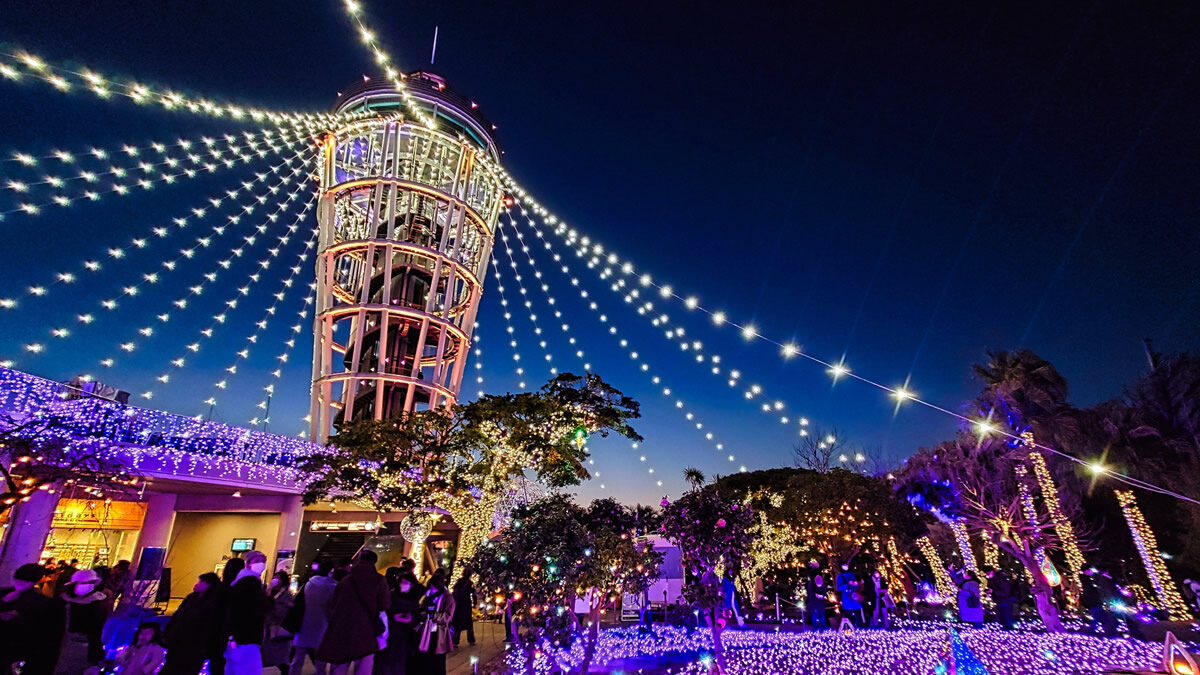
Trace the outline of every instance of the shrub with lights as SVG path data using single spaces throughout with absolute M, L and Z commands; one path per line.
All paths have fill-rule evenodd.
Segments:
M 779 468 L 731 475 L 720 478 L 719 485 L 755 509 L 757 517 L 748 565 L 743 569 L 745 581 L 760 577 L 767 586 L 774 586 L 787 594 L 803 585 L 801 577 L 809 560 L 816 559 L 835 570 L 862 555 L 869 557 L 892 589 L 896 599 L 902 599 L 904 560 L 900 559 L 899 548 L 906 548 L 925 531 L 925 525 L 909 505 L 897 497 L 886 480 L 838 468 L 822 472 L 806 469 Z
M 719 669 L 724 669 L 724 653 L 721 633 L 729 620 L 722 612 L 723 597 L 721 575 L 726 569 L 737 575 L 746 562 L 754 537 L 752 530 L 757 522 L 754 509 L 722 490 L 719 483 L 704 485 L 704 476 L 694 468 L 684 472 L 694 488 L 675 501 L 663 500 L 663 533 L 679 547 L 686 574 L 684 596 L 703 613 L 710 628 Z
M 583 553 L 594 562 L 582 567 L 576 589 L 587 600 L 588 610 L 585 619 L 586 638 L 581 673 L 587 673 L 595 654 L 602 613 L 606 607 L 619 612 L 624 595 L 641 595 L 658 577 L 663 554 L 655 551 L 651 542 L 638 538 L 656 526 L 657 515 L 642 509 L 632 509 L 622 505 L 613 498 L 595 500 L 586 511 L 584 525 L 591 538 L 591 546 Z
M 619 603 L 624 593 L 639 593 L 657 578 L 661 556 L 647 543 L 637 539 L 644 521 L 632 510 L 611 499 L 599 500 L 585 509 L 564 495 L 554 495 L 514 508 L 509 526 L 478 549 L 470 562 L 491 602 L 511 612 L 514 636 L 523 652 L 526 671 L 532 673 L 538 650 L 556 651 L 572 647 L 583 635 L 581 671 L 586 673 L 594 656 L 602 609 Z M 576 599 L 587 602 L 586 625 L 581 626 L 575 612 Z

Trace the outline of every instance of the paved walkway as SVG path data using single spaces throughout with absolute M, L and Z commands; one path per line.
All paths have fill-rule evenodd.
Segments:
M 461 636 L 459 648 L 447 656 L 447 675 L 474 675 L 476 665 L 481 673 L 483 666 L 505 650 L 503 625 L 498 623 L 490 622 L 476 622 L 475 627 L 477 641 L 475 646 L 469 648 L 466 644 L 466 635 Z M 311 662 L 306 662 L 302 675 L 312 675 L 314 671 Z M 264 675 L 277 675 L 278 670 L 273 667 L 264 669 Z M 471 660 L 473 656 L 478 658 L 477 662 L 473 664 Z

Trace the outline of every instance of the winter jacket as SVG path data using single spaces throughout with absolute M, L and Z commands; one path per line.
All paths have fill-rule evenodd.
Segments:
M 293 644 L 298 647 L 315 649 L 319 647 L 327 629 L 330 604 L 338 583 L 328 576 L 314 576 L 305 585 L 301 591 L 304 612 L 300 628 L 294 637 Z
M 377 572 L 371 562 L 356 561 L 349 574 L 338 583 L 330 605 L 327 630 L 317 650 L 316 659 L 330 664 L 344 664 L 374 653 L 379 650 L 377 627 L 380 621 L 380 613 L 389 610 L 390 594 L 384 577 Z
M 471 628 L 473 623 L 473 616 L 472 612 L 475 605 L 475 594 L 473 584 L 468 583 L 454 588 L 453 595 L 455 604 L 452 621 L 452 625 L 455 630 L 465 630 Z
M 960 586 L 958 593 L 958 602 L 961 621 L 969 623 L 983 623 L 984 613 L 980 595 L 980 587 L 977 581 L 969 579 Z
M 229 606 L 230 638 L 239 645 L 262 645 L 265 631 L 265 621 L 268 609 L 269 600 L 264 591 L 261 579 L 251 573 L 243 573 L 238 576 L 231 588 Z
M 52 675 L 58 661 L 66 620 L 65 610 L 61 600 L 49 598 L 32 588 L 6 600 L 13 592 L 12 588 L 0 589 L 0 613 L 11 612 L 15 614 L 11 620 L 0 620 L 0 672 L 14 661 L 26 661 L 23 673 L 30 675 Z

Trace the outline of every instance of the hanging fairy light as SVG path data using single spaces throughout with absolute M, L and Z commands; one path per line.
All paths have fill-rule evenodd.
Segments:
M 185 346 L 186 351 L 170 361 L 171 365 L 177 369 L 185 368 L 188 360 L 201 351 L 203 340 L 211 339 L 217 328 L 226 322 L 227 318 L 226 312 L 235 308 L 240 298 L 247 296 L 252 288 L 261 280 L 265 273 L 271 266 L 272 262 L 293 235 L 299 228 L 299 224 L 305 217 L 315 201 L 315 195 L 296 216 L 293 222 L 280 237 L 277 246 L 269 251 L 267 256 L 258 261 L 254 270 L 247 277 L 245 285 L 237 289 L 223 304 L 221 313 L 213 317 L 213 321 L 199 332 L 200 339 Z M 217 389 L 225 390 L 228 386 L 225 378 L 213 383 Z M 166 384 L 171 380 L 168 374 L 165 380 L 163 376 L 158 377 L 159 386 Z M 239 354 L 248 353 L 249 349 L 243 348 Z M 214 406 L 213 398 L 205 402 Z
M 1149 578 L 1162 606 L 1168 610 L 1171 620 L 1176 621 L 1191 621 L 1191 613 L 1178 590 L 1163 559 L 1161 551 L 1158 547 L 1155 535 L 1138 505 L 1135 494 L 1130 490 L 1115 490 L 1116 495 L 1130 529 L 1133 539 Z
M 428 128 L 432 129 L 436 128 L 436 121 L 428 112 L 422 109 L 417 99 L 410 94 L 404 82 L 405 75 L 397 70 L 392 64 L 390 57 L 380 44 L 374 31 L 368 28 L 361 3 L 357 0 L 345 0 L 344 5 L 346 11 L 357 27 L 360 40 L 372 53 L 376 65 L 383 70 L 387 78 L 401 96 L 402 101 L 411 114 Z
M 203 274 L 196 284 L 188 287 L 188 294 L 174 301 L 161 313 L 152 315 L 160 324 L 169 322 L 173 316 L 187 311 L 192 298 L 203 294 L 209 284 L 216 283 L 221 273 L 231 268 L 235 260 L 241 258 L 249 247 L 254 246 L 267 231 L 270 225 L 292 205 L 294 201 L 307 187 L 301 180 L 296 188 L 277 204 L 275 210 L 231 248 L 226 257 L 218 262 L 209 272 Z M 152 338 L 157 332 L 154 323 L 150 323 L 137 330 L 138 336 L 119 344 L 119 350 L 128 354 L 136 351 L 144 340 Z M 278 247 L 269 249 L 267 257 L 259 261 L 258 270 L 265 269 L 295 230 L 294 226 L 288 228 L 279 239 Z M 237 290 L 237 294 L 223 305 L 217 320 L 224 323 L 225 311 L 236 307 L 238 297 L 247 293 L 247 286 Z M 108 368 L 115 367 L 117 360 L 115 352 L 102 360 L 101 364 Z M 128 287 L 122 291 L 124 295 L 135 296 L 139 293 L 136 287 Z M 252 203 L 244 213 L 250 214 L 254 211 Z
M 853 372 L 842 357 L 836 360 L 823 360 L 805 351 L 790 341 L 780 341 L 766 336 L 754 326 L 733 321 L 724 312 L 706 308 L 695 295 L 683 295 L 670 284 L 658 281 L 650 274 L 643 272 L 638 280 L 641 285 L 654 289 L 664 298 L 678 300 L 687 307 L 707 315 L 715 326 L 729 326 L 743 332 L 746 337 L 773 345 L 784 360 L 799 357 L 822 366 L 835 381 L 844 377 L 875 387 L 896 400 L 897 404 L 913 402 L 982 429 L 984 425 L 947 407 L 930 402 L 915 394 L 908 383 L 901 385 L 888 385 Z M 570 227 L 547 208 L 542 205 L 505 170 L 485 157 L 478 156 L 477 160 L 499 177 L 508 191 L 525 204 L 561 237 L 569 237 L 573 231 L 586 244 L 594 245 L 598 243 Z M 1200 500 L 1142 481 L 1110 469 L 1105 475 L 1135 487 L 1152 490 L 1181 500 L 1200 505 Z M 1089 467 L 1091 462 L 1043 445 L 1037 448 Z M 988 431 L 1016 441 L 1021 440 L 1017 435 L 987 424 Z M 627 263 L 609 247 L 605 247 L 610 264 L 623 266 Z
M 778 347 L 783 358 L 788 359 L 799 356 L 824 366 L 834 379 L 847 376 L 880 389 L 896 400 L 897 408 L 906 401 L 911 401 L 968 423 L 975 422 L 970 418 L 916 396 L 909 388 L 907 377 L 904 385 L 890 386 L 850 372 L 843 358 L 835 362 L 825 361 L 807 353 L 791 342 L 780 342 L 767 337 L 750 324 L 740 325 L 728 320 L 724 313 L 703 308 L 695 296 L 682 297 L 669 286 L 655 283 L 649 275 L 643 275 L 646 284 L 655 286 L 664 297 L 681 300 L 691 309 L 698 309 L 709 315 L 717 326 L 728 324 L 740 330 L 747 339 L 763 340 Z M 390 57 L 378 42 L 375 32 L 369 29 L 364 18 L 361 0 L 345 0 L 345 9 L 358 28 L 361 41 L 371 50 L 377 64 L 384 68 L 386 75 L 400 93 L 406 108 L 429 128 L 435 128 L 436 124 L 408 92 L 403 80 L 405 76 L 392 66 Z M 504 168 L 492 161 L 482 149 L 476 147 L 473 152 L 476 161 L 487 171 L 498 178 L 508 191 L 531 205 L 535 213 L 543 217 L 549 225 L 561 224 L 559 229 L 566 229 L 565 223 L 535 200 Z M 1195 499 L 1139 481 L 1125 474 L 1110 472 L 1111 476 L 1128 484 L 1153 490 L 1199 505 L 1200 500 Z M 1038 447 L 1084 465 L 1091 463 L 1043 445 Z M 1001 431 L 1010 438 L 1017 440 L 1015 435 Z M 617 262 L 616 256 L 611 254 L 612 262 Z
M 560 309 L 532 255 L 529 246 L 524 241 L 519 230 L 516 229 L 516 222 L 506 210 L 508 224 L 515 237 L 535 282 L 540 287 L 548 309 L 552 312 L 567 340 L 569 346 L 585 371 L 590 370 L 590 365 L 587 361 L 585 352 L 579 347 L 576 337 L 570 333 L 570 325 L 566 322 Z M 526 308 L 540 337 L 540 331 L 534 318 L 532 301 L 528 299 L 528 293 L 521 281 L 522 275 L 512 251 L 507 232 L 501 229 L 501 240 L 504 245 L 514 277 L 517 281 Z M 647 455 L 640 454 L 640 463 L 645 464 L 648 475 L 655 475 L 655 467 L 647 461 Z M 547 342 L 543 339 L 539 343 L 545 353 L 547 364 L 551 363 L 550 354 L 547 347 Z M 598 479 L 602 476 L 601 471 L 595 470 L 591 474 Z M 635 442 L 631 444 L 633 450 L 639 450 L 639 444 Z M 589 464 L 595 466 L 595 458 L 589 458 Z M 600 482 L 600 489 L 607 489 L 606 483 Z M 498 221 L 498 225 L 503 229 L 503 221 Z M 558 369 L 551 368 L 552 376 Z M 658 486 L 662 486 L 662 481 L 657 481 Z M 497 274 L 498 284 L 502 282 Z
M 46 173 L 37 180 L 9 180 L 0 188 L 22 195 L 47 187 L 61 191 L 43 206 L 54 204 L 66 206 L 85 198 L 90 201 L 97 201 L 105 194 L 136 195 L 135 187 L 147 189 L 157 182 L 174 183 L 178 178 L 191 179 L 205 172 L 210 174 L 274 154 L 280 154 L 316 137 L 305 132 L 276 131 L 268 129 L 256 134 L 248 132 L 242 135 L 225 134 L 218 139 L 203 137 L 197 140 L 181 140 L 169 146 L 157 142 L 143 148 L 126 145 L 120 152 L 135 163 L 119 166 L 112 164 L 93 170 L 82 169 L 73 175 Z M 57 151 L 51 156 L 70 166 L 70 173 L 74 173 L 77 163 L 70 153 Z M 113 152 L 93 148 L 83 158 L 107 159 Z M 79 194 L 71 195 L 64 191 L 80 183 Z M 174 145 L 185 149 L 182 155 L 171 154 Z M 36 159 L 18 152 L 16 157 L 24 157 L 35 163 Z M 101 183 L 110 183 L 107 191 Z M 25 210 L 19 207 L 7 213 Z M 147 159 L 143 154 L 153 155 Z
M 580 288 L 579 293 L 580 297 L 601 323 L 608 326 L 607 332 L 617 340 L 620 348 L 624 350 L 638 368 L 663 395 L 669 399 L 674 397 L 674 406 L 683 416 L 686 421 L 693 425 L 714 447 L 718 452 L 726 453 L 725 446 L 711 430 L 706 430 L 704 424 L 682 399 L 675 394 L 673 389 L 666 384 L 660 376 L 652 372 L 650 364 L 642 357 L 641 353 L 631 347 L 627 340 L 618 336 L 618 327 L 609 322 L 609 317 L 601 311 L 598 304 L 590 298 L 588 291 Z M 564 278 L 570 282 L 575 279 L 571 274 L 571 268 L 562 255 L 557 253 L 549 241 L 543 240 L 547 254 L 551 256 Z M 732 454 L 728 454 L 728 462 L 735 462 L 737 458 Z M 747 470 L 744 466 L 739 466 L 740 471 Z M 661 486 L 663 481 L 657 480 L 657 485 Z M 652 467 L 648 472 L 653 473 Z
M 743 385 L 742 371 L 719 354 L 704 354 L 702 342 L 688 338 L 684 327 L 671 322 L 669 315 L 656 311 L 653 301 L 647 300 L 636 286 L 631 287 L 624 279 L 609 281 L 617 269 L 625 278 L 636 279 L 636 274 L 631 264 L 618 265 L 603 258 L 603 251 L 597 251 L 598 246 L 588 247 L 583 244 L 576 252 L 589 259 L 588 267 L 595 270 L 600 281 L 606 285 L 627 304 L 636 306 L 636 312 L 655 328 L 665 328 L 664 335 L 668 341 L 692 355 L 691 360 L 715 376 L 726 381 L 731 389 L 741 389 L 744 385 L 743 398 L 762 412 L 784 424 L 794 422 L 800 427 L 799 432 L 803 437 L 807 435 L 808 418 L 790 412 L 791 406 L 781 399 L 770 402 L 770 397 L 759 384 Z M 548 247 L 542 230 L 531 217 L 526 220 L 536 236 Z M 582 245 L 577 238 L 567 238 L 566 243 L 573 247 Z M 694 298 L 689 298 L 689 307 L 695 307 Z
M 497 291 L 500 297 L 501 309 L 504 320 L 512 357 L 514 371 L 516 375 L 518 388 L 524 390 L 526 386 L 525 377 L 526 372 L 522 363 L 515 328 L 512 322 L 512 314 L 508 307 L 508 303 L 498 262 L 494 256 L 491 261 L 493 274 L 497 284 Z
M 115 178 L 106 188 L 98 185 L 73 196 L 60 193 L 41 203 L 23 202 L 10 209 L 0 212 L 0 221 L 15 213 L 37 216 L 49 207 L 69 207 L 80 202 L 95 202 L 110 194 L 124 196 L 154 189 L 159 184 L 172 184 L 181 178 L 195 178 L 200 172 L 215 173 L 221 169 L 231 169 L 239 164 L 246 164 L 271 153 L 264 150 L 262 154 L 245 152 L 235 152 L 226 158 L 224 151 L 215 151 L 223 157 L 215 162 L 202 162 L 199 168 L 181 168 L 178 160 L 170 160 L 175 165 L 160 173 L 153 164 L 143 162 L 133 171 L 113 166 L 109 171 Z M 56 176 L 47 176 L 41 182 L 28 184 L 8 180 L 9 189 L 23 193 L 28 191 L 31 186 L 46 184 L 61 189 L 66 185 L 66 180 Z M 100 174 L 86 172 L 81 175 L 96 183 L 100 182 Z
M 224 370 L 231 377 L 237 374 L 240 363 L 249 357 L 249 350 L 256 345 L 262 334 L 268 327 L 272 318 L 277 314 L 279 305 L 287 296 L 289 291 L 295 284 L 296 277 L 304 268 L 312 251 L 316 245 L 319 233 L 315 228 L 311 237 L 297 256 L 295 264 L 289 269 L 289 273 L 282 279 L 277 290 L 272 296 L 272 301 L 264 311 L 261 317 L 254 325 L 254 330 L 245 338 L 243 348 L 235 353 L 234 357 Z M 311 201 L 300 213 L 291 227 L 296 229 L 300 222 L 313 206 Z M 298 328 L 293 330 L 285 344 L 289 349 L 295 345 Z M 204 402 L 210 406 L 217 405 L 214 397 Z M 273 394 L 273 380 L 264 389 Z M 287 356 L 282 356 L 281 360 L 286 364 Z M 305 292 L 302 297 L 312 295 Z
M 259 152 L 259 145 L 278 145 L 307 138 L 315 139 L 320 138 L 315 132 L 269 127 L 251 131 L 244 131 L 239 134 L 222 134 L 219 139 L 207 136 L 195 138 L 178 138 L 172 141 L 143 141 L 136 144 L 123 144 L 117 148 L 101 148 L 92 146 L 85 150 L 72 153 L 64 150 L 55 150 L 45 155 L 37 155 L 32 152 L 13 151 L 10 158 L 0 157 L 0 165 L 11 162 L 25 169 L 33 169 L 44 163 L 55 165 L 71 165 L 106 161 L 116 158 L 137 158 L 166 156 L 175 151 L 182 151 L 192 163 L 203 163 L 204 156 L 197 153 L 206 152 L 214 144 L 234 145 L 239 141 L 245 142 L 252 151 Z M 87 180 L 87 175 L 76 178 Z
M 83 91 L 102 99 L 121 97 L 143 105 L 156 105 L 164 109 L 243 121 L 268 122 L 280 126 L 287 125 L 303 127 L 313 130 L 342 121 L 363 116 L 362 112 L 355 114 L 305 113 L 267 110 L 214 101 L 192 95 L 185 94 L 173 89 L 140 83 L 129 79 L 107 76 L 90 69 L 51 63 L 26 51 L 2 51 L 0 55 L 0 77 L 14 82 L 41 81 L 64 93 Z
M 153 226 L 148 232 L 133 238 L 129 246 L 110 246 L 105 250 L 83 260 L 79 265 L 87 274 L 95 274 L 109 266 L 131 261 L 135 252 L 147 249 L 147 242 L 152 239 L 164 240 L 214 212 L 216 208 L 249 192 L 256 186 L 290 168 L 278 182 L 251 198 L 260 204 L 280 190 L 291 180 L 306 170 L 307 148 L 301 148 L 284 160 L 264 171 L 257 172 L 254 177 L 215 194 L 171 221 L 174 229 L 166 224 Z M 182 260 L 191 259 L 197 251 L 211 245 L 214 237 L 223 235 L 229 223 L 221 223 L 212 227 L 213 234 L 198 235 L 194 242 L 180 250 L 179 256 L 161 262 L 162 269 L 150 273 L 160 276 L 172 272 Z M 0 309 L 14 309 L 23 299 L 48 296 L 51 289 L 58 285 L 70 285 L 81 277 L 74 272 L 60 272 L 52 283 L 28 287 L 23 295 L 0 299 Z M 130 294 L 124 291 L 120 295 L 103 300 L 100 304 L 102 309 L 111 310 L 118 308 L 120 299 Z M 96 318 L 92 313 L 83 313 L 77 316 L 80 323 L 89 324 Z M 125 289 L 138 289 L 149 280 L 142 276 L 139 280 L 125 286 Z M 240 210 L 250 205 L 241 205 Z
M 315 300 L 316 281 L 308 285 L 308 291 L 304 297 L 302 307 L 296 314 L 298 318 L 297 323 L 292 325 L 290 334 L 285 342 L 285 349 L 275 358 L 278 363 L 276 369 L 272 371 L 270 380 L 262 389 L 265 393 L 264 397 L 257 404 L 257 408 L 264 411 L 263 423 L 269 423 L 269 402 L 278 381 L 282 376 L 282 365 L 288 362 L 296 346 L 298 335 L 306 318 Z M 251 419 L 251 425 L 258 425 L 258 419 Z M 315 236 L 320 234 L 316 231 Z
M 502 219 L 497 221 L 497 233 L 504 247 L 519 295 L 517 302 L 524 307 L 527 319 L 532 327 L 538 345 L 542 353 L 546 368 L 551 377 L 558 374 L 558 370 L 553 363 L 553 358 L 540 326 L 527 289 L 524 284 L 523 278 L 518 269 L 511 248 L 508 234 Z M 508 303 L 507 299 L 502 299 L 502 306 L 505 312 L 508 313 Z M 495 278 L 501 283 L 498 272 Z M 494 256 L 492 262 L 497 266 Z M 579 351 L 578 355 L 582 358 L 583 354 Z

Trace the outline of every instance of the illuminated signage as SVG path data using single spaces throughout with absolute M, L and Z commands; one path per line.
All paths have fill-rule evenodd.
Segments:
M 310 525 L 310 532 L 374 532 L 378 531 L 380 524 L 376 521 L 359 521 L 337 522 L 314 521 Z

